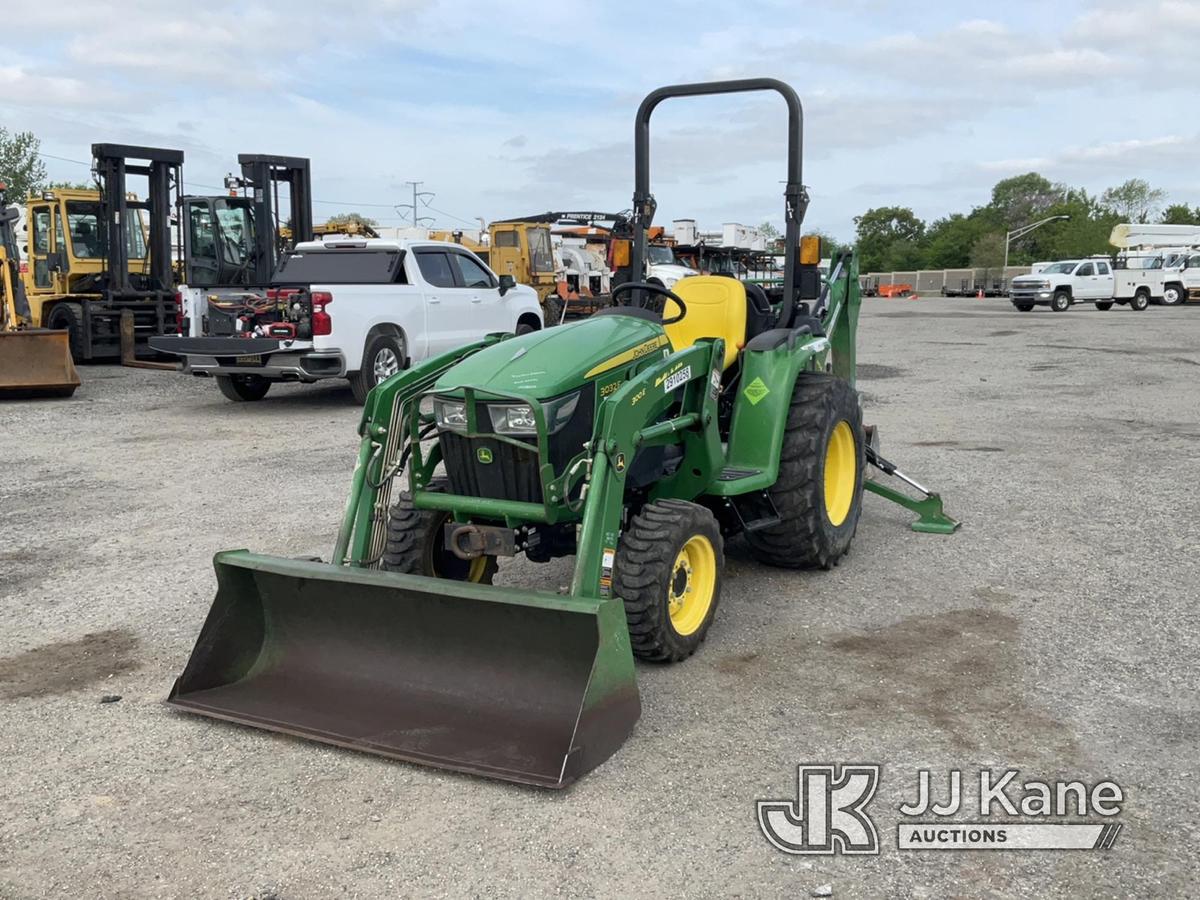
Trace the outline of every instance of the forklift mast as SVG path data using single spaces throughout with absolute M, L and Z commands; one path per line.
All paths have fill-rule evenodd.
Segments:
M 306 158 L 256 154 L 239 154 L 241 176 L 227 176 L 225 183 L 230 195 L 206 196 L 186 196 L 182 198 L 180 220 L 183 226 L 184 282 L 190 286 L 243 287 L 268 284 L 283 253 L 296 242 L 313 239 L 310 163 Z M 280 222 L 280 185 L 287 185 L 291 211 L 290 223 Z
M 100 215 L 106 271 L 102 291 L 104 301 L 144 298 L 173 297 L 171 214 L 174 208 L 173 197 L 179 192 L 184 154 L 178 150 L 111 144 L 93 144 L 92 154 L 100 192 Z M 141 226 L 140 209 L 148 213 L 147 255 L 146 266 L 135 282 L 129 270 L 129 229 Z M 145 176 L 149 180 L 146 200 L 129 199 L 127 186 L 127 175 Z
M 279 259 L 286 247 L 298 242 L 313 240 L 313 224 L 310 161 L 306 158 L 257 154 L 239 154 L 238 160 L 246 187 L 251 188 L 256 226 L 255 244 L 256 260 L 254 283 L 264 285 L 269 283 Z M 279 187 L 282 183 L 288 185 L 291 210 L 291 240 L 285 241 L 279 237 L 281 223 L 277 223 L 279 208 Z

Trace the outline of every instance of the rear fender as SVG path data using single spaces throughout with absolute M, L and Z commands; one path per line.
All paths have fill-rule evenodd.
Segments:
M 726 456 L 726 467 L 756 471 L 760 473 L 752 478 L 738 479 L 736 493 L 769 488 L 777 480 L 780 454 L 792 396 L 796 380 L 803 371 L 824 372 L 829 355 L 830 341 L 822 336 L 790 351 L 786 344 L 776 349 L 761 351 L 744 351 L 742 358 L 742 371 L 735 403 Z M 715 480 L 709 487 L 709 493 L 724 496 L 723 483 Z

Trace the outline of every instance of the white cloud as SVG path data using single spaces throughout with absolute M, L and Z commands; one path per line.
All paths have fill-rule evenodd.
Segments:
M 184 148 L 188 181 L 215 185 L 243 151 L 312 156 L 318 199 L 378 202 L 384 219 L 404 197 L 406 179 L 423 179 L 438 195 L 433 205 L 465 219 L 562 206 L 627 207 L 632 186 L 632 117 L 644 92 L 662 83 L 770 74 L 795 84 L 806 109 L 806 180 L 813 186 L 812 222 L 845 236 L 852 216 L 881 201 L 926 208 L 924 215 L 984 201 L 996 176 L 1037 168 L 1094 190 L 1133 176 L 1174 187 L 1188 203 L 1200 201 L 1198 173 L 1176 111 L 1190 108 L 1191 60 L 1200 41 L 1200 3 L 1165 0 L 1092 3 L 1081 15 L 1045 2 L 993 7 L 987 17 L 958 21 L 960 6 L 849 0 L 816 17 L 799 15 L 785 0 L 746 0 L 736 21 L 699 15 L 685 2 L 572 4 L 549 0 L 505 7 L 490 0 L 358 0 L 347 6 L 320 0 L 212 0 L 200 11 L 163 0 L 110 0 L 99 17 L 93 0 L 51 0 L 22 9 L 22 43 L 0 64 L 0 113 L 6 125 L 38 132 L 48 153 L 84 160 L 91 141 L 110 140 Z M 711 99 L 668 104 L 654 118 L 653 164 L 661 218 L 690 215 L 750 221 L 779 217 L 784 130 L 778 99 L 741 98 L 734 103 Z
M 1091 167 L 1111 171 L 1127 169 L 1131 164 L 1142 164 L 1151 159 L 1159 160 L 1193 156 L 1200 134 L 1189 139 L 1175 134 L 1146 139 L 1137 138 L 1083 146 L 1067 147 L 1055 154 L 1032 157 L 980 162 L 979 167 L 982 171 L 1008 174 L 1036 170 L 1052 173 L 1066 169 L 1077 170 L 1083 167 Z
M 86 107 L 99 101 L 104 102 L 117 98 L 117 93 L 78 78 L 30 73 L 24 66 L 0 66 L 0 96 L 17 103 L 42 106 Z

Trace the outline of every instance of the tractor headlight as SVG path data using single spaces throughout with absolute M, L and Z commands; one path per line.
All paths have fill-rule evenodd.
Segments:
M 532 407 L 527 404 L 496 404 L 487 406 L 494 431 L 499 434 L 514 435 L 529 435 L 536 434 L 536 420 Z
M 439 429 L 455 431 L 465 431 L 467 427 L 466 404 L 462 401 L 434 399 L 434 411 Z
M 499 434 L 514 436 L 532 436 L 537 434 L 536 418 L 529 404 L 519 403 L 488 404 L 488 410 L 494 431 Z M 560 430 L 570 419 L 579 403 L 580 391 L 542 404 L 549 434 L 553 434 Z

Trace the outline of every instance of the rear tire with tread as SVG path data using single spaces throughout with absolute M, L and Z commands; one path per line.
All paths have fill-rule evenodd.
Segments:
M 556 325 L 561 324 L 564 305 L 562 300 L 556 294 L 550 294 L 542 301 L 542 308 L 544 327 L 548 328 Z
M 1138 290 L 1129 304 L 1130 308 L 1135 311 L 1142 311 L 1148 308 L 1150 301 L 1150 293 L 1144 288 Z
M 865 444 L 862 414 L 857 393 L 846 380 L 821 373 L 801 373 L 794 387 L 783 440 L 777 481 L 768 491 L 780 519 L 779 524 L 745 533 L 751 553 L 762 563 L 788 568 L 831 568 L 848 551 L 860 517 L 865 463 Z M 848 510 L 839 524 L 833 524 L 827 511 L 825 470 L 835 430 L 840 422 L 846 422 L 854 440 L 855 477 Z
M 377 363 L 382 366 L 385 361 L 380 359 L 387 350 L 399 365 L 395 372 L 402 371 L 405 365 L 405 349 L 403 339 L 392 334 L 380 333 L 369 339 L 363 355 L 360 370 L 350 375 L 349 380 L 355 401 L 360 405 L 365 404 L 368 394 L 376 385 L 391 375 L 385 376 L 376 371 Z
M 624 603 L 633 655 L 640 659 L 657 662 L 677 662 L 691 656 L 704 641 L 719 604 L 724 563 L 723 543 L 716 517 L 706 508 L 683 500 L 665 499 L 646 504 L 633 518 L 619 540 L 614 564 L 613 591 Z M 715 579 L 709 597 L 699 598 L 708 604 L 696 626 L 683 635 L 673 624 L 671 612 L 672 583 L 678 576 L 677 562 L 686 544 L 698 537 L 712 548 Z M 685 582 L 691 577 L 685 573 Z
M 1035 304 L 1025 303 L 1019 303 L 1014 305 L 1017 310 L 1021 312 L 1028 312 L 1033 310 Z
M 221 393 L 228 399 L 235 402 L 252 402 L 261 400 L 265 397 L 271 386 L 271 382 L 261 376 L 253 375 L 230 375 L 228 376 L 216 376 L 217 385 Z

